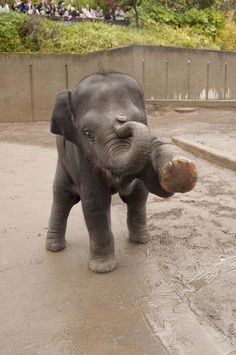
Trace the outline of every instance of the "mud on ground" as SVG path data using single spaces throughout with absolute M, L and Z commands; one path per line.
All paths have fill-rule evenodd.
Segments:
M 68 248 L 61 253 L 53 254 L 45 251 L 44 243 L 51 200 L 51 188 L 56 160 L 54 137 L 48 133 L 49 122 L 21 124 L 0 124 L 0 148 L 2 167 L 0 174 L 1 194 L 1 215 L 0 235 L 1 247 L 0 270 L 1 291 L 0 296 L 0 355 L 41 354 L 86 354 L 90 355 L 111 354 L 192 354 L 236 354 L 236 173 L 184 153 L 195 161 L 199 172 L 198 184 L 194 190 L 186 194 L 178 194 L 166 200 L 150 195 L 148 203 L 148 223 L 153 238 L 149 244 L 141 246 L 130 245 L 127 241 L 128 234 L 125 224 L 126 208 L 118 197 L 114 195 L 112 210 L 112 222 L 119 265 L 116 271 L 108 275 L 95 275 L 87 270 L 88 237 L 79 205 L 73 210 L 68 225 Z M 152 129 L 167 140 L 176 135 L 236 154 L 236 121 L 234 111 L 199 110 L 183 114 L 170 110 L 150 113 L 149 120 Z

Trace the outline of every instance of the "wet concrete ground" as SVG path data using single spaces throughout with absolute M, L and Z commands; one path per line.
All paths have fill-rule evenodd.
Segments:
M 127 242 L 126 208 L 117 196 L 113 196 L 112 223 L 115 236 L 117 257 L 119 262 L 118 269 L 107 275 L 98 275 L 90 272 L 87 267 L 89 248 L 88 236 L 80 205 L 75 206 L 69 218 L 67 233 L 68 246 L 66 250 L 56 254 L 45 251 L 44 244 L 52 198 L 51 190 L 56 162 L 56 153 L 53 136 L 48 133 L 49 122 L 21 124 L 0 124 L 0 154 L 1 158 L 0 183 L 1 189 L 0 248 L 0 355 L 66 355 L 73 354 L 94 355 L 131 354 L 145 355 L 179 354 L 194 355 L 236 354 L 236 177 L 236 173 L 194 157 L 199 171 L 199 180 L 195 190 L 183 195 L 177 194 L 169 199 L 162 199 L 150 194 L 148 205 L 148 223 L 153 238 L 148 245 L 132 245 Z M 233 111 L 202 110 L 183 114 L 168 110 L 150 114 L 149 123 L 159 135 L 168 139 L 176 135 L 236 154 L 236 117 Z

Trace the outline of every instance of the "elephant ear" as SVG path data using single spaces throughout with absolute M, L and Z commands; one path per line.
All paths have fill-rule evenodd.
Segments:
M 71 108 L 71 91 L 64 91 L 57 94 L 56 101 L 53 110 L 51 120 L 51 125 L 50 130 L 53 134 L 62 135 L 66 139 L 79 146 L 79 137 L 78 130 L 75 125 L 74 120 L 73 114 Z

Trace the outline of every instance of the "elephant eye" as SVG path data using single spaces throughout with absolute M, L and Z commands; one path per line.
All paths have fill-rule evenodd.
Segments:
M 88 136 L 90 135 L 90 133 L 88 129 L 87 128 L 83 128 L 83 133 Z
M 90 129 L 84 128 L 83 129 L 83 133 L 93 142 L 94 142 L 94 138 L 89 130 Z

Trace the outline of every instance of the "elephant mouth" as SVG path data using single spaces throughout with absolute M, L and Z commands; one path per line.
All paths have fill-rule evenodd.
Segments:
M 114 175 L 111 171 L 103 168 L 101 169 L 102 173 L 103 177 L 104 177 L 108 184 L 111 188 L 117 189 L 118 187 L 121 183 L 122 178 L 119 176 Z
M 106 170 L 110 171 L 112 175 L 117 177 L 121 176 L 125 176 L 138 173 L 143 168 L 150 156 L 151 148 L 151 141 L 148 127 L 141 123 L 132 121 L 125 123 L 114 128 L 114 137 L 107 142 L 103 147 L 99 154 L 101 162 L 101 166 Z

